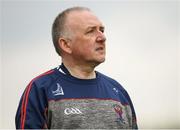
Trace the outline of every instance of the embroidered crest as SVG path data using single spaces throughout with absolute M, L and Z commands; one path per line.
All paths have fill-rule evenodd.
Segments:
M 119 122 L 125 124 L 125 122 L 123 118 L 123 110 L 121 106 L 117 104 L 114 104 L 113 107 L 116 113 L 118 118 L 117 117 L 117 122 Z
M 57 89 L 54 91 L 51 92 L 55 95 L 54 96 L 60 95 L 64 95 L 63 89 L 62 88 L 60 84 L 59 83 L 55 84 L 57 85 Z

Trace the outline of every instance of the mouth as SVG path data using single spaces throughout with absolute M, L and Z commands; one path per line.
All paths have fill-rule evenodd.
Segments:
M 95 51 L 104 51 L 104 47 L 99 47 L 95 49 L 97 50 Z

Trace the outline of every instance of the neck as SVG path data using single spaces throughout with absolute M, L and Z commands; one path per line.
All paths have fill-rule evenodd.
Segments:
M 65 67 L 67 68 L 71 75 L 80 79 L 92 79 L 96 78 L 96 73 L 95 75 L 94 67 L 85 65 L 73 64 L 67 63 L 69 62 L 62 61 Z

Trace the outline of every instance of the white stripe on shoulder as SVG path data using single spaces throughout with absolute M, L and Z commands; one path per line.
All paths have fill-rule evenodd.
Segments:
M 66 75 L 66 73 L 60 68 L 59 67 L 59 71 L 64 74 Z

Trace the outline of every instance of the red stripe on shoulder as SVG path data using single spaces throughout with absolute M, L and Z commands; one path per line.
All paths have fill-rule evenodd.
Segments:
M 31 81 L 28 85 L 24 93 L 22 102 L 21 113 L 21 129 L 24 129 L 26 116 L 26 109 L 27 107 L 29 94 L 32 87 L 33 81 L 34 81 L 39 78 L 46 75 L 50 74 L 55 71 L 53 70 L 49 70 L 51 71 L 48 71 L 38 76 L 31 80 Z

